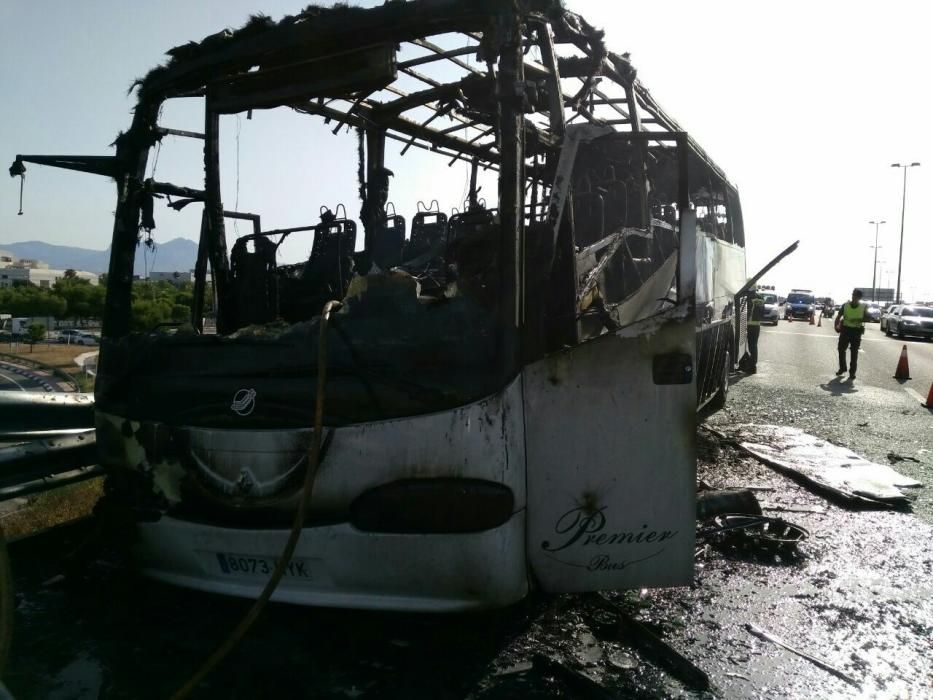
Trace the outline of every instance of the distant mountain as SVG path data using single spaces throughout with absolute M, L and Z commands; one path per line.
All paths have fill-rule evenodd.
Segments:
M 54 245 L 38 241 L 13 243 L 0 243 L 0 249 L 8 251 L 19 258 L 36 259 L 47 263 L 53 269 L 73 269 L 105 274 L 109 267 L 109 249 L 100 251 L 68 246 Z M 148 263 L 149 272 L 157 271 L 162 272 L 185 271 L 193 269 L 196 261 L 197 251 L 197 243 L 187 239 L 177 238 L 166 242 L 157 244 L 155 253 L 138 247 L 134 268 L 134 275 L 145 275 L 145 264 Z

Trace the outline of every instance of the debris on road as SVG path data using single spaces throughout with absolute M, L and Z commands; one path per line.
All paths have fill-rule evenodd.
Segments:
M 724 488 L 729 490 L 736 489 L 742 489 L 752 491 L 760 491 L 764 492 L 769 491 L 776 491 L 775 487 L 770 486 L 754 485 L 746 485 L 742 486 L 732 485 L 725 485 Z
M 803 556 L 780 564 L 756 552 L 724 551 L 704 545 L 693 586 L 585 595 L 533 595 L 518 605 L 490 613 L 439 617 L 271 606 L 232 666 L 234 683 L 242 697 L 262 697 L 273 686 L 288 696 L 500 699 L 505 698 L 709 698 L 713 694 L 687 686 L 688 678 L 710 686 L 716 697 L 840 697 L 850 687 L 830 673 L 813 671 L 812 661 L 751 637 L 744 622 L 754 621 L 857 678 L 863 697 L 926 697 L 929 693 L 929 641 L 933 636 L 933 527 L 909 514 L 894 512 L 851 512 L 819 501 L 813 493 L 739 450 L 733 443 L 719 443 L 697 467 L 698 477 L 715 488 L 744 483 L 773 487 L 763 510 L 777 505 L 806 511 L 794 519 L 810 531 Z M 175 688 L 177 666 L 212 650 L 212 641 L 227 630 L 226 620 L 243 612 L 238 599 L 196 594 L 142 578 L 121 564 L 117 550 L 103 547 L 79 573 L 55 582 L 63 557 L 89 537 L 89 523 L 80 527 L 57 528 L 11 547 L 22 628 L 5 680 L 16 697 L 50 697 L 78 682 L 103 689 L 104 695 L 165 697 Z M 220 681 L 200 694 L 206 699 L 229 697 L 231 684 Z M 80 663 L 63 663 L 62 645 L 81 650 Z M 624 624 L 620 611 L 637 620 L 638 627 Z M 200 633 L 179 636 L 182 627 Z M 927 454 L 899 448 L 926 460 Z
M 887 453 L 887 459 L 893 464 L 904 461 L 909 461 L 920 464 L 920 460 L 913 457 L 907 456 L 903 456 L 892 451 Z
M 630 642 L 643 652 L 652 656 L 676 678 L 693 689 L 703 691 L 711 689 L 708 675 L 682 654 L 640 622 L 615 605 L 598 594 L 591 594 L 585 598 L 596 605 L 599 610 L 614 617 L 617 634 L 623 639 Z
M 798 513 L 807 513 L 826 514 L 826 508 L 819 506 L 787 506 L 778 504 L 764 503 L 760 505 L 763 511 L 772 511 Z
M 861 684 L 856 680 L 850 676 L 826 662 L 818 658 L 793 647 L 780 638 L 763 629 L 758 627 L 751 623 L 746 623 L 745 626 L 750 633 L 759 638 L 777 645 L 807 660 L 826 671 L 855 687 L 861 688 Z
M 805 529 L 778 518 L 737 514 L 716 515 L 713 520 L 714 526 L 698 532 L 698 537 L 708 538 L 714 543 L 724 547 L 785 555 L 795 553 L 798 544 L 810 535 Z
M 850 450 L 833 444 L 793 427 L 785 426 L 747 424 L 737 426 L 732 434 L 742 449 L 766 464 L 778 470 L 801 478 L 808 483 L 848 501 L 884 507 L 906 507 L 911 497 L 900 489 L 922 487 L 921 483 L 899 473 L 888 466 L 872 462 L 855 454 Z
M 709 490 L 697 492 L 697 520 L 705 520 L 717 515 L 729 513 L 741 513 L 757 515 L 761 515 L 761 507 L 751 490 L 743 489 L 739 490 Z
M 740 680 L 750 681 L 749 677 L 742 674 L 733 672 L 727 672 L 723 674 L 729 678 L 742 679 Z
M 573 692 L 573 696 L 593 700 L 612 700 L 617 696 L 610 692 L 584 674 L 569 667 L 560 661 L 540 653 L 534 653 L 533 658 L 533 667 L 540 673 L 553 676 L 561 680 Z

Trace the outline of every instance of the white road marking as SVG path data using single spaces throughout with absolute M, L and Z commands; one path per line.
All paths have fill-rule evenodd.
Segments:
M 920 393 L 909 387 L 903 386 L 903 390 L 909 395 L 919 401 L 919 403 L 924 404 L 926 403 L 926 397 L 922 396 Z
M 837 335 L 830 335 L 819 333 L 813 333 L 789 331 L 771 330 L 769 333 L 815 337 L 837 340 Z M 862 337 L 862 342 L 885 342 L 886 339 L 882 338 L 866 338 Z
M 16 385 L 20 390 L 25 392 L 26 390 L 22 385 L 10 376 L 4 372 L 0 372 L 0 377 L 1 377 Z

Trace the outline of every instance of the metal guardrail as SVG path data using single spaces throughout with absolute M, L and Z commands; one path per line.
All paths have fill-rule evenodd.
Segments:
M 92 394 L 59 392 L 50 393 L 42 392 L 0 391 L 0 441 L 7 441 L 48 437 L 52 435 L 64 435 L 94 428 L 94 398 Z
M 103 468 L 99 465 L 94 426 L 94 399 L 92 394 L 57 392 L 47 393 L 11 391 L 0 391 L 0 443 L 9 443 L 0 447 L 0 501 L 24 495 L 46 491 L 103 474 Z
M 0 501 L 33 493 L 45 491 L 103 474 L 103 469 L 97 464 L 98 458 L 95 435 L 93 428 L 70 436 L 34 440 L 30 442 L 0 447 Z

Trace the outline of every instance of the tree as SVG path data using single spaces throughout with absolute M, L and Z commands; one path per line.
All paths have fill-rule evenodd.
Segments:
M 79 319 L 100 317 L 103 312 L 105 289 L 99 285 L 92 285 L 89 281 L 73 276 L 69 276 L 66 270 L 66 276 L 56 281 L 52 292 L 66 302 L 66 309 L 59 318 L 71 317 L 77 325 Z
M 170 322 L 172 312 L 172 302 L 160 299 L 154 300 L 142 298 L 133 301 L 131 325 L 134 331 L 149 332 L 160 324 Z
M 176 304 L 172 306 L 171 313 L 171 317 L 172 321 L 182 323 L 190 321 L 191 314 L 191 310 L 190 306 L 181 304 Z
M 34 345 L 44 339 L 46 335 L 46 327 L 39 323 L 33 323 L 28 326 L 26 339 L 30 346 L 30 352 L 34 352 Z
M 32 285 L 13 287 L 0 289 L 0 306 L 4 313 L 9 313 L 15 317 L 54 316 L 60 318 L 64 315 L 67 304 L 64 299 L 48 289 L 41 289 Z

